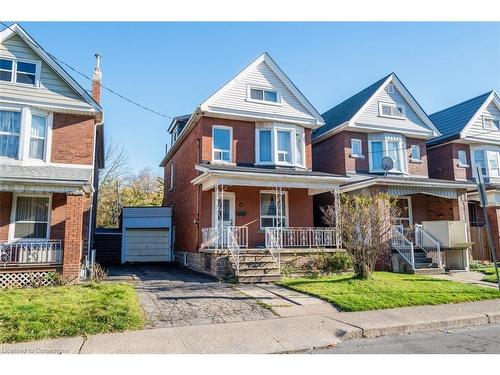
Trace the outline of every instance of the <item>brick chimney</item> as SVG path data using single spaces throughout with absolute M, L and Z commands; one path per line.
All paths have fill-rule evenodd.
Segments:
M 102 74 L 100 68 L 100 63 L 101 55 L 100 55 L 96 53 L 95 55 L 96 61 L 96 65 L 93 72 L 92 81 L 92 96 L 94 100 L 98 103 L 100 103 L 101 84 Z

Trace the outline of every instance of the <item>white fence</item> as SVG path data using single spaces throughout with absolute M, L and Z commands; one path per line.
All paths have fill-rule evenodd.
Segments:
M 202 241 L 201 248 L 227 248 L 229 243 L 229 239 L 236 241 L 236 242 L 240 248 L 248 248 L 248 227 L 240 226 L 242 227 L 231 226 L 223 227 L 223 229 L 213 227 L 207 228 L 202 228 Z M 231 237 L 229 237 L 229 232 L 231 232 Z
M 271 227 L 272 228 L 266 228 L 266 247 L 271 246 L 272 243 L 278 243 L 280 248 L 291 248 L 295 247 L 300 248 L 327 248 L 338 247 L 340 246 L 335 228 L 296 227 L 275 228 Z
M 29 265 L 60 265 L 63 261 L 63 254 L 62 241 L 58 240 L 36 240 L 32 241 L 0 242 L 0 267 L 7 267 Z

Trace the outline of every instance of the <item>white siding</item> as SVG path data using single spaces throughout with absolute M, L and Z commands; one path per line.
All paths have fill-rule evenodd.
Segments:
M 32 50 L 17 34 L 0 44 L 0 57 L 19 59 L 37 60 L 41 62 L 40 87 L 32 87 L 24 85 L 8 84 L 0 81 L 0 100 L 10 100 L 43 105 L 54 106 L 67 106 L 76 107 L 80 109 L 87 110 L 93 108 L 87 103 L 81 99 L 79 95 Z
M 430 130 L 395 87 L 394 93 L 388 93 L 385 86 L 374 98 L 372 98 L 368 106 L 360 116 L 356 119 L 356 124 L 367 126 L 372 125 L 387 127 L 387 130 L 392 130 L 396 131 L 401 130 L 422 132 Z M 406 111 L 406 119 L 398 119 L 383 117 L 379 116 L 379 102 L 390 103 L 390 104 L 403 105 Z
M 471 137 L 476 136 L 483 139 L 488 140 L 500 141 L 500 131 L 492 131 L 489 129 L 484 129 L 483 124 L 483 115 L 489 116 L 495 119 L 500 119 L 500 112 L 496 105 L 492 101 L 483 112 L 479 114 L 466 132 L 465 137 Z
M 310 121 L 315 119 L 313 115 L 307 110 L 268 65 L 264 60 L 253 69 L 251 69 L 242 77 L 232 82 L 216 95 L 210 103 L 210 108 L 214 110 L 219 109 L 226 109 L 231 111 L 246 112 L 250 114 L 262 115 L 283 116 L 284 121 L 292 119 L 303 119 Z M 247 87 L 248 85 L 266 89 L 278 90 L 281 97 L 281 105 L 275 105 L 262 103 L 258 103 L 247 101 Z

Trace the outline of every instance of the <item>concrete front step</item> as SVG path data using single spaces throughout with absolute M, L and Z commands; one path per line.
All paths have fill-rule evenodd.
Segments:
M 425 268 L 415 269 L 414 274 L 427 275 L 433 275 L 444 274 L 445 272 L 446 271 L 442 268 L 436 267 L 432 267 L 430 268 Z
M 277 265 L 275 262 L 255 263 L 256 262 L 242 263 L 240 262 L 239 268 L 240 270 L 245 269 L 277 269 Z
M 267 283 L 279 281 L 281 277 L 281 275 L 276 275 L 272 274 L 274 275 L 256 276 L 241 276 L 241 274 L 238 278 L 239 283 Z
M 241 262 L 275 262 L 273 257 L 272 256 L 268 254 L 269 255 L 252 256 L 254 255 L 248 256 L 250 255 L 240 255 L 239 259 L 241 264 Z
M 279 269 L 275 267 L 276 268 L 260 269 L 242 269 L 240 268 L 239 272 L 239 276 L 259 276 L 276 275 L 280 275 Z

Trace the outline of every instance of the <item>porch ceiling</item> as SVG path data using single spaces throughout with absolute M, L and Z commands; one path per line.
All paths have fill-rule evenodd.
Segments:
M 212 169 L 197 164 L 196 169 L 203 173 L 191 181 L 194 185 L 201 185 L 204 191 L 213 189 L 216 185 L 245 186 L 273 188 L 277 187 L 286 188 L 294 188 L 307 189 L 309 194 L 312 195 L 339 189 L 339 184 L 347 179 L 347 177 L 324 174 L 304 173 L 285 173 L 282 171 L 277 172 L 272 170 L 261 171 L 257 168 L 240 168 L 242 169 L 232 168 L 227 170 L 219 169 Z

